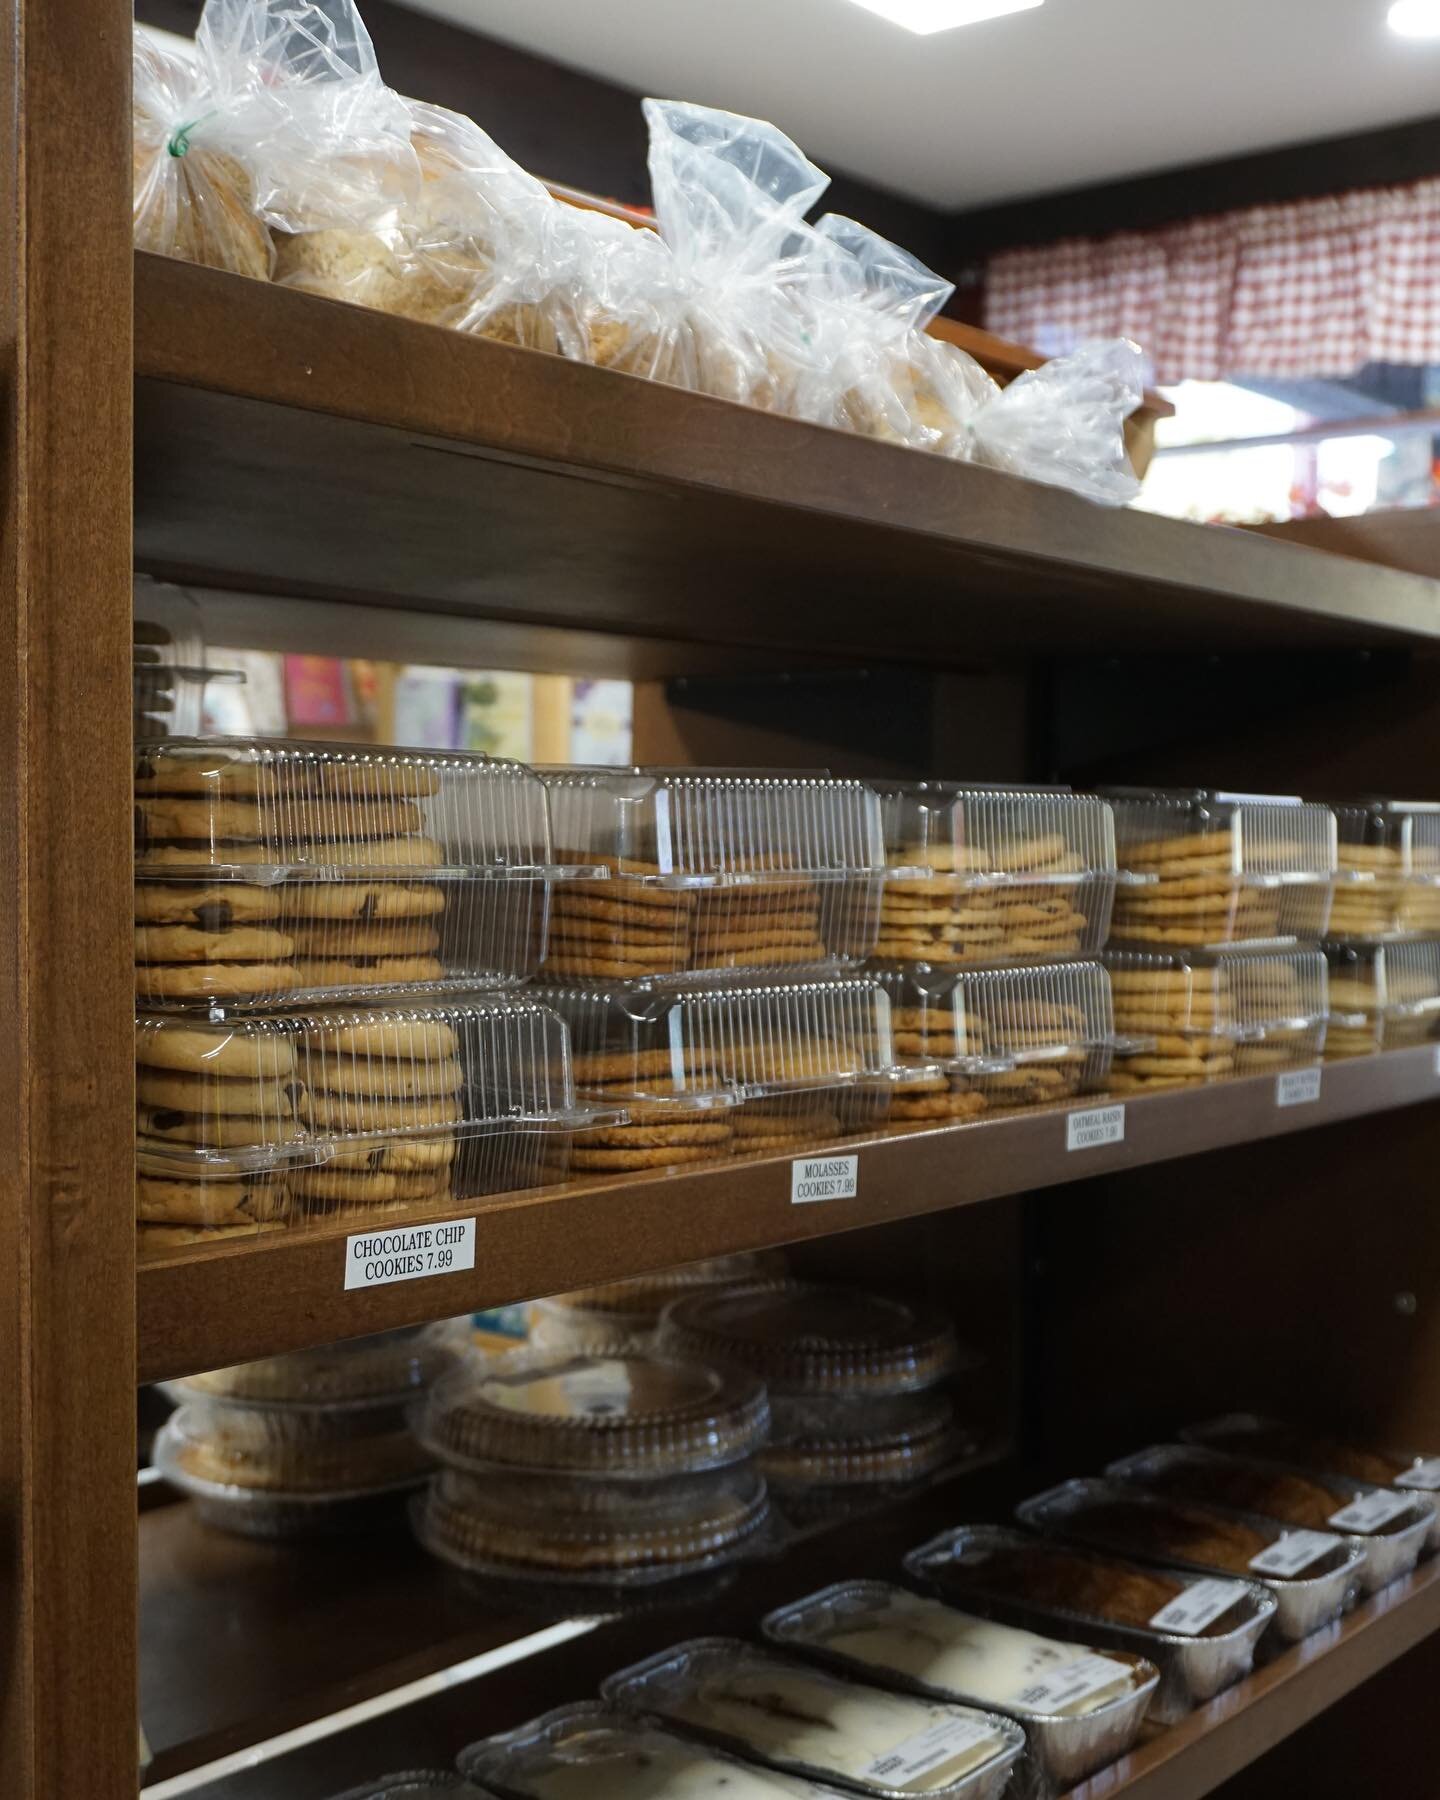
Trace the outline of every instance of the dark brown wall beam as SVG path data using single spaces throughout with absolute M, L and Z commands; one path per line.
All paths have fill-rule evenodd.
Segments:
M 398 90 L 460 111 L 476 119 L 515 160 L 542 177 L 629 204 L 648 204 L 650 187 L 646 166 L 646 131 L 639 107 L 639 93 L 384 0 L 362 0 L 362 9 L 386 80 Z M 940 270 L 945 269 L 952 244 L 945 214 L 837 172 L 822 204 L 832 210 L 856 217 Z M 136 0 L 136 17 L 149 24 L 192 36 L 201 0 Z

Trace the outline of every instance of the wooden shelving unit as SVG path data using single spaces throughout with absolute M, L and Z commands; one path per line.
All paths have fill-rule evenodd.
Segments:
M 508 1303 L 729 1252 L 804 1241 L 1124 1171 L 1440 1099 L 1440 1045 L 1328 1065 L 1313 1103 L 1280 1104 L 1276 1076 L 1262 1076 L 1128 1101 L 1124 1108 L 1124 1142 L 1071 1151 L 1067 1146 L 1069 1113 L 1108 1104 L 1103 1098 L 969 1123 L 836 1141 L 834 1150 L 860 1158 L 856 1197 L 797 1206 L 791 1200 L 791 1158 L 761 1157 L 624 1179 L 599 1178 L 449 1208 L 435 1217 L 479 1217 L 475 1271 L 356 1292 L 343 1291 L 347 1232 L 296 1233 L 145 1261 L 137 1273 L 140 1379 L 161 1379 L 340 1337 Z
M 209 1692 L 260 1705 L 274 1731 L 358 1698 L 365 1688 L 346 1672 L 358 1628 L 373 1659 L 383 1643 L 395 1659 L 387 1672 L 401 1681 L 544 1630 L 553 1614 L 506 1612 L 402 1546 L 380 1557 L 372 1591 L 356 1595 L 332 1551 L 311 1573 L 294 1550 L 259 1550 L 198 1537 L 175 1507 L 148 1517 L 158 1557 L 177 1560 L 143 1598 L 156 1609 L 155 1654 L 146 1678 L 163 1692 L 190 1657 L 216 1682 Z M 895 1577 L 904 1551 L 960 1518 L 1002 1516 L 1017 1497 L 1044 1484 L 1004 1464 L 955 1479 L 849 1526 L 836 1526 L 791 1546 L 778 1565 L 762 1562 L 728 1584 L 656 1613 L 609 1617 L 573 1640 L 267 1763 L 196 1788 L 197 1800 L 303 1800 L 387 1768 L 447 1763 L 468 1742 L 533 1714 L 539 1705 L 591 1698 L 604 1676 L 665 1642 L 714 1633 L 757 1638 L 756 1622 L 767 1610 L 843 1576 Z M 1440 1629 L 1440 1564 L 1431 1563 L 1305 1643 L 1266 1660 L 1245 1682 L 1174 1727 L 1150 1729 L 1130 1757 L 1072 1791 L 1066 1800 L 1198 1800 Z M 260 1635 L 274 1630 L 286 1586 L 313 1584 L 317 1602 L 291 1634 L 291 1660 L 271 1670 L 242 1667 L 235 1645 L 215 1645 L 205 1626 L 219 1604 Z M 222 1729 L 162 1750 L 156 1773 L 167 1776 L 225 1751 L 231 1741 Z M 437 1628 L 421 1650 L 415 1615 L 423 1608 Z M 212 1720 L 166 1713 L 167 1727 L 192 1730 Z M 333 1687 L 314 1687 L 317 1664 Z
M 989 1391 L 1026 1466 L 1060 1474 L 1176 1423 L 1175 1409 L 1266 1403 L 1308 1410 L 1333 1393 L 1337 1424 L 1395 1441 L 1440 1444 L 1440 1263 L 1427 1253 L 1440 1083 L 1433 1047 L 1325 1068 L 1319 1100 L 1286 1109 L 1260 1078 L 1128 1103 L 1123 1144 L 1070 1153 L 1063 1110 L 859 1141 L 856 1199 L 795 1208 L 788 1159 L 760 1159 L 656 1180 L 594 1181 L 482 1202 L 475 1273 L 346 1295 L 340 1235 L 302 1234 L 134 1266 L 129 631 L 135 569 L 224 592 L 227 629 L 303 633 L 309 607 L 331 627 L 364 615 L 395 652 L 483 643 L 496 665 L 629 674 L 644 683 L 641 755 L 838 766 L 881 701 L 796 706 L 790 677 L 891 677 L 928 696 L 927 737 L 884 746 L 891 768 L 1002 779 L 1190 774 L 1254 791 L 1311 777 L 1378 792 L 1433 787 L 1440 582 L 1263 538 L 1094 508 L 1053 489 L 131 251 L 127 10 L 117 0 L 21 1 L 0 50 L 5 94 L 3 339 L 6 377 L 0 767 L 3 884 L 0 1248 L 0 1793 L 22 1800 L 134 1800 L 137 1669 L 164 1776 L 505 1641 L 521 1629 L 397 1541 L 354 1561 L 208 1539 L 180 1507 L 149 1509 L 135 1538 L 135 1383 L 749 1246 L 796 1243 L 808 1267 L 925 1288 L 996 1346 Z M 698 1624 L 744 1628 L 785 1592 L 894 1559 L 936 1525 L 1006 1509 L 1021 1489 L 1009 1464 L 935 1491 L 748 1573 L 697 1613 L 641 1613 L 202 1790 L 202 1800 L 316 1800 L 389 1766 L 443 1762 L 465 1741 L 592 1688 L 607 1670 Z M 1440 1629 L 1440 1575 L 1432 1564 L 1089 1785 L 1083 1799 L 1189 1800 L 1213 1792 L 1336 1704 L 1368 1706 L 1367 1734 L 1391 1741 L 1396 1707 L 1378 1678 Z M 1057 732 L 1056 658 L 1146 656 L 1145 683 L 1223 658 L 1380 650 L 1405 669 L 1402 706 L 1327 685 L 1322 703 L 1178 717 L 1152 704 L 1144 738 L 1117 727 L 1088 748 Z M 725 678 L 672 706 L 667 677 Z

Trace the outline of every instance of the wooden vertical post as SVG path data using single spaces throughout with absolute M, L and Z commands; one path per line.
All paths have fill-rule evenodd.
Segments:
M 132 1016 L 129 762 L 133 279 L 129 195 L 130 10 L 120 0 L 9 0 L 0 37 L 0 243 L 0 391 L 3 407 L 0 651 L 0 1522 L 0 1793 L 15 1800 L 121 1800 L 136 1793 Z

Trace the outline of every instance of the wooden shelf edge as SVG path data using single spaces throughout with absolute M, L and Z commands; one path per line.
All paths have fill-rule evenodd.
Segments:
M 621 374 L 145 253 L 136 253 L 135 371 L 141 384 L 193 389 L 246 404 L 318 414 L 397 434 L 416 445 L 675 499 L 689 494 L 760 507 L 775 516 L 809 514 L 828 531 L 879 530 L 899 547 L 924 538 L 955 561 L 954 576 L 973 588 L 1004 569 L 1098 606 L 1116 583 L 1132 593 L 1131 634 L 1185 632 L 1173 598 L 1184 593 L 1217 602 L 1228 620 L 1280 640 L 1325 632 L 1359 642 L 1440 639 L 1440 584 L 1411 573 L 1372 567 L 1240 531 L 1192 525 L 1132 510 L 1097 507 L 1060 489 Z M 1214 620 L 1190 621 L 1205 643 L 1213 641 Z
M 1440 1562 L 1433 1561 L 1358 1606 L 1352 1613 L 1262 1666 L 1249 1678 L 1160 1735 L 1116 1765 L 1070 1791 L 1064 1800 L 1200 1800 L 1440 1628 Z
M 844 1140 L 832 1150 L 859 1158 L 856 1196 L 800 1206 L 791 1201 L 791 1157 L 764 1157 L 648 1176 L 595 1179 L 452 1206 L 436 1218 L 478 1217 L 475 1269 L 351 1292 L 343 1288 L 347 1236 L 365 1225 L 351 1220 L 343 1230 L 278 1234 L 143 1262 L 137 1271 L 138 1380 L 148 1382 L 434 1318 L 521 1301 L 721 1254 L 797 1242 L 1291 1133 L 1440 1098 L 1440 1048 L 1429 1045 L 1324 1066 L 1316 1100 L 1282 1106 L 1275 1076 L 1260 1076 L 1126 1101 L 1123 1142 L 1068 1151 L 1066 1121 L 1072 1112 L 1115 1103 L 1093 1096 L 1076 1105 L 929 1129 Z

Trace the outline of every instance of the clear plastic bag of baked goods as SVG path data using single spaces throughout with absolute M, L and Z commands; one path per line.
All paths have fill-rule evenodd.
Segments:
M 953 286 L 899 247 L 852 219 L 829 213 L 797 236 L 785 292 L 803 320 L 800 336 L 804 348 L 797 411 L 808 419 L 889 441 L 966 458 L 969 453 L 969 424 L 1000 390 L 978 363 L 961 351 L 930 337 L 925 330 L 953 291 Z
M 409 138 L 418 166 L 418 188 L 413 200 L 369 227 L 365 219 L 276 237 L 276 280 L 317 294 L 344 299 L 428 323 L 470 330 L 512 341 L 539 341 L 539 327 L 509 322 L 510 310 L 526 297 L 516 292 L 515 272 L 543 269 L 546 215 L 556 205 L 542 184 L 524 171 L 470 118 L 427 103 L 403 100 Z
M 417 193 L 420 179 L 403 101 L 383 85 L 365 26 L 349 0 L 207 0 L 192 51 L 171 51 L 137 27 L 135 45 L 135 228 L 137 245 L 252 274 L 268 275 L 272 267 L 268 227 L 291 234 L 340 227 L 389 230 Z
M 1137 497 L 1140 487 L 1130 464 L 1124 438 L 1124 422 L 1143 402 L 1143 357 L 1138 347 L 1127 339 L 1093 343 L 1023 374 L 995 396 L 972 421 L 973 460 L 1031 479 L 1067 488 L 1098 503 L 1125 504 Z
M 253 175 L 228 115 L 218 103 L 213 71 L 201 52 L 170 46 L 137 23 L 133 43 L 133 227 L 135 247 L 262 279 L 271 275 L 270 235 L 256 208 Z
M 803 270 L 795 260 L 797 229 L 829 181 L 773 124 L 685 103 L 648 99 L 642 104 L 650 134 L 649 162 L 654 204 L 660 231 L 673 256 L 674 276 L 678 285 L 672 379 L 703 392 L 773 411 L 790 411 L 798 378 L 802 320 L 786 293 Z

